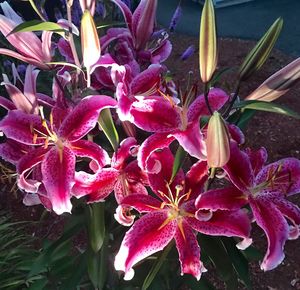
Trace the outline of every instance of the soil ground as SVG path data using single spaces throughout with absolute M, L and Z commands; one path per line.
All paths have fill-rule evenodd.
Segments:
M 245 146 L 256 148 L 262 146 L 266 147 L 269 153 L 269 162 L 292 156 L 300 159 L 300 131 L 299 129 L 300 121 L 282 115 L 267 113 L 257 113 L 254 118 L 250 121 L 249 125 L 245 132 L 246 138 L 246 142 Z M 282 264 L 276 269 L 272 271 L 264 273 L 260 270 L 258 263 L 251 264 L 251 277 L 254 290 L 277 290 L 300 289 L 300 239 L 294 241 L 288 241 L 285 248 L 286 258 Z M 180 81 L 184 86 L 186 83 L 187 71 L 193 71 L 193 78 L 194 82 L 199 83 L 198 57 L 196 53 L 185 61 L 180 60 L 180 55 L 188 46 L 193 44 L 197 48 L 199 39 L 176 34 L 171 36 L 173 44 L 173 50 L 172 55 L 166 63 L 172 72 L 174 79 Z M 219 44 L 219 68 L 230 67 L 238 67 L 241 63 L 248 51 L 254 46 L 254 42 L 235 39 L 220 39 Z M 274 51 L 268 61 L 260 71 L 242 86 L 240 96 L 242 99 L 264 81 L 265 79 L 291 61 L 292 58 L 278 51 Z M 7 209 L 11 212 L 15 219 L 22 220 L 33 220 L 38 221 L 43 211 L 41 207 L 24 207 L 21 200 L 17 200 L 1 185 L 0 197 L 1 199 L 1 207 Z M 52 215 L 48 220 L 47 224 L 42 227 L 38 226 L 29 230 L 39 237 L 49 234 L 55 236 L 61 231 L 61 224 L 62 218 Z M 300 114 L 300 86 L 298 85 L 287 94 L 279 99 L 278 102 L 289 107 Z M 236 70 L 232 70 L 222 78 L 221 87 L 230 94 L 234 84 Z M 264 251 L 266 248 L 266 240 L 261 230 L 254 227 L 254 237 L 255 245 Z M 300 195 L 292 197 L 293 201 L 300 206 Z M 214 274 L 206 273 L 207 278 L 214 277 Z

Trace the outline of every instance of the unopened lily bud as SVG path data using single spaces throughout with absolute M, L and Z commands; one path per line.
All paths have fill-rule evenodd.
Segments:
M 283 95 L 299 80 L 300 76 L 300 58 L 298 58 L 274 74 L 270 77 L 264 82 L 254 91 L 250 95 L 246 97 L 246 100 L 256 100 L 270 102 L 278 98 Z
M 142 0 L 139 5 L 136 11 L 138 11 L 141 13 L 137 26 L 135 33 L 135 47 L 136 49 L 140 49 L 144 47 L 147 41 L 148 41 L 154 30 L 155 18 L 157 6 L 157 0 Z M 134 15 L 135 17 L 135 12 Z
M 81 8 L 83 13 L 87 10 L 89 10 L 92 16 L 95 12 L 96 2 L 95 0 L 79 0 Z
M 227 127 L 222 117 L 218 112 L 214 112 L 209 121 L 208 126 L 206 143 L 207 149 L 207 160 L 208 166 L 212 168 L 221 167 L 225 165 L 228 161 L 230 157 L 230 150 L 229 135 Z
M 82 50 L 83 64 L 87 69 L 88 78 L 89 80 L 89 75 L 90 67 L 98 61 L 100 57 L 101 53 L 100 43 L 95 24 L 93 18 L 91 14 L 87 9 L 82 16 L 81 27 L 81 42 Z
M 210 81 L 216 68 L 217 64 L 217 43 L 216 30 L 214 9 L 212 0 L 206 0 L 203 9 L 201 19 L 200 29 L 199 48 L 199 57 L 200 73 L 202 81 L 206 83 Z

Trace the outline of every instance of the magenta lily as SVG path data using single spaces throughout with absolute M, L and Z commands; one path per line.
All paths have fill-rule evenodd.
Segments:
M 122 204 L 133 208 L 141 213 L 145 213 L 131 228 L 126 234 L 124 238 L 119 251 L 115 259 L 115 268 L 125 272 L 124 279 L 128 280 L 132 278 L 134 274 L 133 266 L 145 258 L 163 249 L 174 239 L 179 254 L 179 258 L 181 265 L 181 274 L 191 274 L 199 280 L 205 269 L 200 259 L 200 249 L 194 231 L 214 236 L 224 235 L 225 236 L 236 236 L 247 240 L 250 232 L 250 222 L 245 212 L 240 210 L 232 211 L 218 211 L 214 212 L 210 219 L 198 220 L 195 216 L 196 210 L 194 206 L 195 199 L 203 187 L 204 182 L 207 180 L 207 167 L 206 162 L 197 162 L 184 178 L 183 171 L 179 171 L 173 181 L 170 181 L 174 159 L 170 150 L 166 148 L 161 151 L 153 153 L 148 162 L 152 162 L 152 157 L 157 160 L 162 164 L 159 174 L 148 174 L 150 186 L 156 197 L 137 193 L 123 198 Z
M 155 169 L 146 168 L 147 160 L 148 156 L 154 151 L 161 148 L 167 147 L 176 139 L 183 148 L 192 156 L 202 160 L 206 160 L 206 150 L 205 139 L 203 133 L 200 129 L 199 119 L 203 116 L 208 116 L 209 112 L 205 103 L 204 95 L 199 96 L 189 105 L 184 103 L 182 107 L 175 104 L 173 100 L 169 97 L 164 95 L 159 97 L 151 96 L 152 97 L 142 99 L 133 103 L 130 109 L 130 113 L 133 119 L 133 123 L 138 127 L 149 132 L 154 132 L 141 146 L 138 157 L 139 162 L 139 166 L 145 170 L 150 171 Z M 209 95 L 210 104 L 214 111 L 218 110 L 228 101 L 228 95 L 223 91 L 219 89 L 211 89 Z
M 120 224 L 128 226 L 133 223 L 134 219 L 129 213 L 129 208 L 120 205 L 122 200 L 127 196 L 137 192 L 147 195 L 147 191 L 145 187 L 148 183 L 147 177 L 138 166 L 136 160 L 131 161 L 132 158 L 136 156 L 138 148 L 137 141 L 131 137 L 122 141 L 117 152 L 113 155 L 110 168 L 105 168 L 97 171 L 97 165 L 93 161 L 91 164 L 91 169 L 96 165 L 94 171 L 98 172 L 94 175 L 87 176 L 87 174 L 83 172 L 79 172 L 75 173 L 75 183 L 71 193 L 79 198 L 83 196 L 87 196 L 89 204 L 90 203 L 102 201 L 114 190 L 115 197 L 117 202 L 120 206 L 117 209 L 115 217 Z
M 101 95 L 95 95 L 84 98 L 63 120 L 56 118 L 55 108 L 52 109 L 53 115 L 50 115 L 50 122 L 46 122 L 43 115 L 30 115 L 18 110 L 9 111 L 6 117 L 0 123 L 0 128 L 8 138 L 23 144 L 36 147 L 20 159 L 17 165 L 17 171 L 19 175 L 18 183 L 19 187 L 27 192 L 38 193 L 42 181 L 46 194 L 52 205 L 52 209 L 58 214 L 71 211 L 72 205 L 70 201 L 71 195 L 71 189 L 74 184 L 75 166 L 76 161 L 75 156 L 83 157 L 87 157 L 94 161 L 100 168 L 109 163 L 109 158 L 106 152 L 99 146 L 92 142 L 84 140 L 80 140 L 96 125 L 100 111 L 106 108 L 111 108 L 116 106 L 116 101 L 109 97 Z M 33 169 L 41 165 L 42 180 L 30 179 L 29 176 Z
M 280 264 L 284 258 L 284 254 L 283 250 L 286 240 L 290 239 L 294 239 L 299 236 L 300 214 L 300 209 L 292 203 L 286 200 L 286 196 L 296 193 L 300 191 L 300 161 L 294 158 L 286 158 L 268 165 L 264 166 L 267 159 L 267 154 L 264 148 L 257 151 L 249 151 L 243 152 L 232 142 L 231 157 L 224 169 L 227 173 L 231 181 L 236 187 L 208 191 L 200 195 L 196 202 L 197 209 L 206 211 L 209 210 L 213 211 L 221 208 L 225 210 L 233 210 L 249 204 L 252 210 L 255 221 L 262 228 L 266 235 L 268 240 L 268 248 L 264 258 L 261 264 L 261 269 L 265 271 L 271 270 Z M 287 219 L 293 225 L 289 226 Z

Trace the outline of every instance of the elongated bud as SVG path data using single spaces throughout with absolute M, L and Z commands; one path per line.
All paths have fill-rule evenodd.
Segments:
M 92 16 L 95 12 L 96 2 L 95 0 L 79 0 L 81 8 L 83 13 L 87 10 L 89 10 Z
M 245 80 L 249 77 L 256 71 L 260 69 L 267 59 L 277 40 L 282 29 L 283 24 L 283 20 L 280 18 L 278 18 L 254 47 L 247 56 L 239 70 L 239 80 Z
M 217 41 L 216 30 L 214 9 L 212 0 L 206 0 L 203 8 L 200 27 L 199 50 L 199 57 L 200 73 L 202 81 L 206 83 L 210 81 L 215 70 L 217 65 Z
M 256 100 L 270 102 L 278 98 L 283 95 L 299 80 L 300 76 L 300 58 L 298 58 L 274 74 L 270 77 L 264 82 L 253 92 L 248 96 L 247 95 L 246 100 Z
M 224 166 L 228 161 L 230 157 L 230 151 L 229 136 L 227 128 L 225 122 L 222 117 L 218 112 L 214 112 L 209 121 L 208 127 L 206 144 L 207 148 L 207 160 L 209 167 L 213 168 L 220 167 Z
M 100 57 L 101 53 L 101 51 L 99 39 L 97 32 L 97 31 L 93 18 L 91 14 L 87 9 L 82 16 L 81 27 L 81 45 L 82 49 L 83 65 L 86 67 L 87 71 L 88 82 L 88 86 L 89 88 L 90 71 L 90 67 L 98 61 Z
M 139 5 L 136 11 L 140 11 L 141 15 L 135 32 L 135 49 L 139 49 L 143 48 L 149 39 L 153 32 L 154 28 L 156 11 L 157 7 L 157 0 L 142 0 Z M 142 9 L 138 10 L 140 6 L 141 8 Z

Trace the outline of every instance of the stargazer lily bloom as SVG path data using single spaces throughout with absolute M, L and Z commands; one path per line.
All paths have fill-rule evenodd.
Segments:
M 153 153 L 148 162 L 155 162 L 156 159 L 162 164 L 161 171 L 157 174 L 148 174 L 150 186 L 156 197 L 137 193 L 128 196 L 123 199 L 122 204 L 131 207 L 144 214 L 139 220 L 135 222 L 124 238 L 119 251 L 116 256 L 114 265 L 116 270 L 120 270 L 125 272 L 124 280 L 130 280 L 134 275 L 133 266 L 145 258 L 163 249 L 174 239 L 179 254 L 179 258 L 181 265 L 181 274 L 190 274 L 199 280 L 201 276 L 202 272 L 206 271 L 200 259 L 200 250 L 195 233 L 196 232 L 214 236 L 236 236 L 247 240 L 250 232 L 250 222 L 246 213 L 240 210 L 230 211 L 216 211 L 208 218 L 201 220 L 197 219 L 195 215 L 196 210 L 194 204 L 196 198 L 203 187 L 204 182 L 207 180 L 207 163 L 200 161 L 194 165 L 185 177 L 181 169 L 172 181 L 171 180 L 174 159 L 170 150 L 166 148 L 161 151 Z
M 18 52 L 3 48 L 0 48 L 0 54 L 1 54 L 13 57 L 25 62 L 32 64 L 42 69 L 48 70 L 52 67 L 46 63 L 51 62 L 51 39 L 53 32 L 49 31 L 44 31 L 42 34 L 42 39 L 40 40 L 37 35 L 32 32 L 19 32 L 11 34 L 7 36 L 16 26 L 23 22 L 23 21 L 14 11 L 7 2 L 1 3 L 1 7 L 6 16 L 0 14 L 0 30 L 12 46 L 16 48 Z
M 90 158 L 96 164 L 98 170 L 110 162 L 108 154 L 101 147 L 90 141 L 85 140 L 81 140 L 88 132 L 94 128 L 97 122 L 99 114 L 104 108 L 111 108 L 116 106 L 116 101 L 108 96 L 100 95 L 93 95 L 84 98 L 72 111 L 62 118 L 60 108 L 53 107 L 50 117 L 50 122 L 46 121 L 42 111 L 41 116 L 28 114 L 18 110 L 9 111 L 7 116 L 0 123 L 0 130 L 9 138 L 23 144 L 34 146 L 34 148 L 21 158 L 17 164 L 17 171 L 19 175 L 18 182 L 18 186 L 27 192 L 34 193 L 40 193 L 40 185 L 44 188 L 45 194 L 45 198 L 48 198 L 54 211 L 58 214 L 66 212 L 71 212 L 72 205 L 70 201 L 71 197 L 71 189 L 74 183 L 76 156 Z M 30 178 L 30 174 L 37 166 L 41 168 L 41 178 L 35 179 L 34 177 Z
M 151 96 L 135 102 L 131 105 L 130 112 L 134 124 L 138 127 L 149 132 L 154 132 L 141 146 L 138 156 L 139 166 L 145 170 L 150 171 L 155 169 L 146 168 L 147 159 L 153 151 L 162 148 L 167 147 L 176 139 L 183 148 L 192 156 L 205 161 L 207 155 L 204 135 L 200 128 L 200 117 L 208 116 L 209 112 L 205 102 L 204 94 L 199 96 L 189 105 L 189 101 L 185 102 L 180 106 L 174 103 L 173 99 L 163 94 L 163 96 Z M 210 90 L 209 95 L 209 101 L 214 111 L 218 111 L 228 100 L 228 95 L 220 89 L 215 88 Z
M 121 142 L 120 147 L 113 156 L 111 162 L 111 167 L 102 169 L 97 171 L 97 166 L 92 160 L 91 165 L 91 169 L 96 165 L 96 169 L 93 170 L 98 172 L 94 175 L 88 175 L 84 172 L 75 172 L 75 183 L 72 189 L 72 194 L 78 198 L 83 196 L 87 196 L 87 202 L 90 203 L 102 201 L 113 191 L 117 202 L 119 206 L 116 211 L 115 218 L 121 225 L 130 226 L 134 220 L 134 216 L 130 215 L 130 208 L 120 205 L 125 197 L 131 194 L 138 192 L 141 194 L 147 195 L 147 191 L 145 187 L 148 183 L 147 175 L 139 168 L 136 160 L 131 160 L 136 156 L 138 148 L 137 142 L 134 138 L 130 137 Z
M 286 240 L 290 239 L 294 239 L 299 236 L 300 216 L 300 208 L 286 200 L 286 196 L 300 192 L 300 161 L 294 158 L 289 158 L 283 159 L 265 166 L 267 158 L 266 150 L 263 148 L 257 151 L 252 151 L 248 150 L 244 152 L 239 149 L 236 144 L 232 143 L 231 156 L 229 161 L 224 168 L 229 178 L 236 187 L 232 187 L 221 189 L 211 190 L 200 195 L 196 202 L 196 208 L 201 211 L 204 210 L 209 210 L 213 212 L 218 209 L 231 210 L 237 209 L 249 204 L 252 210 L 255 221 L 262 228 L 266 235 L 268 240 L 268 248 L 264 258 L 261 264 L 261 269 L 265 271 L 273 269 L 281 263 L 284 258 L 284 254 L 283 250 Z M 287 221 L 290 221 L 291 227 Z

